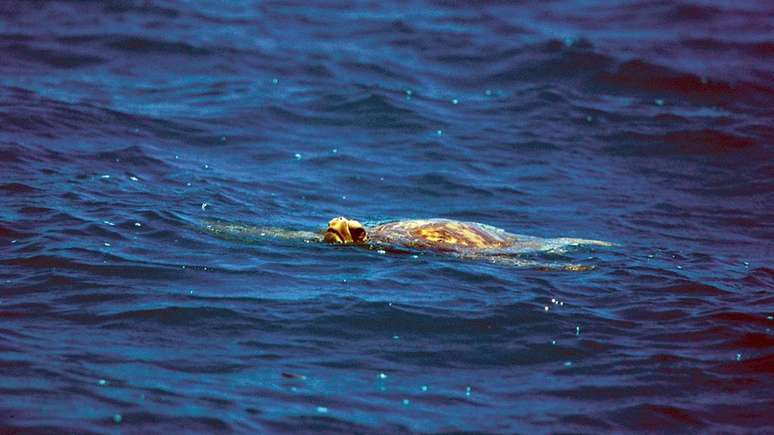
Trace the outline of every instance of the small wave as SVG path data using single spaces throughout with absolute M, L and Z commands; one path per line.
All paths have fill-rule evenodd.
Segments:
M 25 231 L 20 230 L 16 225 L 9 223 L 5 223 L 0 220 L 0 237 L 5 241 L 10 242 L 14 240 L 20 240 L 27 239 L 32 237 L 37 233 Z
M 760 267 L 752 269 L 742 281 L 747 285 L 760 288 L 774 288 L 774 269 L 766 267 Z
M 354 124 L 368 127 L 400 129 L 402 131 L 420 131 L 428 129 L 428 121 L 413 110 L 401 107 L 393 103 L 390 98 L 375 94 L 370 94 L 366 96 L 326 106 L 321 106 L 320 111 L 330 111 L 342 115 L 351 116 Z
M 105 59 L 99 56 L 80 53 L 64 49 L 48 49 L 33 47 L 24 44 L 17 43 L 0 47 L 0 57 L 7 59 L 13 59 L 13 63 L 17 63 L 21 60 L 26 60 L 58 68 L 63 68 L 67 69 L 84 67 L 104 63 Z
M 647 93 L 661 99 L 665 96 L 674 96 L 691 99 L 704 104 L 713 104 L 723 107 L 734 107 L 737 103 L 748 104 L 767 105 L 774 97 L 774 89 L 758 84 L 743 82 L 733 84 L 718 80 L 702 78 L 693 74 L 680 72 L 655 64 L 637 59 L 621 63 L 613 68 L 596 74 L 589 82 L 591 86 L 601 90 L 618 89 L 622 90 Z
M 390 102 L 390 98 L 371 94 L 362 98 L 350 99 L 340 96 L 325 96 L 304 107 L 290 106 L 273 106 L 269 108 L 273 116 L 287 123 L 294 123 L 301 122 L 319 125 L 355 128 L 395 129 L 402 131 L 427 131 L 431 123 L 422 116 L 411 110 L 402 108 Z
M 164 18 L 176 18 L 180 16 L 180 12 L 178 10 L 168 7 L 142 2 L 135 2 L 130 1 L 126 2 L 110 2 L 103 5 L 103 10 L 108 13 L 123 14 L 129 14 L 127 13 L 149 16 L 156 16 Z
M 37 192 L 41 190 L 27 184 L 19 183 L 5 183 L 0 185 L 0 190 L 7 194 L 11 195 L 22 194 L 27 194 Z
M 109 329 L 118 329 L 132 326 L 140 322 L 147 327 L 162 325 L 166 327 L 196 328 L 202 334 L 207 334 L 208 325 L 217 326 L 219 334 L 229 330 L 239 331 L 248 328 L 259 328 L 263 330 L 271 330 L 272 326 L 268 321 L 240 312 L 225 308 L 186 306 L 170 306 L 154 308 L 140 308 L 135 305 L 127 305 L 124 310 L 108 314 L 74 313 L 64 315 L 68 320 L 80 324 L 96 324 Z M 120 306 L 114 304 L 113 311 Z
M 649 403 L 624 407 L 611 412 L 611 418 L 621 426 L 628 429 L 637 431 L 660 427 L 672 427 L 691 428 L 698 430 L 707 426 L 707 425 L 695 410 L 680 407 L 672 404 L 666 405 Z
M 477 187 L 472 183 L 465 183 L 460 180 L 455 180 L 451 175 L 437 172 L 434 172 L 416 176 L 410 178 L 410 180 L 416 187 L 419 192 L 436 197 L 465 197 L 469 195 L 473 195 L 477 197 L 491 197 L 495 195 L 488 190 Z
M 22 163 L 27 159 L 34 156 L 36 154 L 31 148 L 15 142 L 10 142 L 8 143 L 0 143 L 0 163 L 6 164 L 11 163 Z M 0 87 L 0 92 L 2 92 L 2 87 Z
M 161 411 L 154 412 L 138 411 L 123 413 L 122 420 L 138 429 L 139 432 L 150 433 L 173 433 L 179 431 L 191 433 L 232 433 L 236 430 L 230 421 L 216 417 L 196 415 L 176 415 L 172 412 L 168 413 Z M 111 419 L 109 415 L 101 422 L 102 424 L 101 433 L 115 429 L 115 424 Z
M 147 146 L 130 145 L 126 147 L 86 154 L 81 154 L 79 157 L 86 159 L 93 159 L 113 163 L 119 163 L 122 165 L 127 165 L 136 170 L 148 168 L 161 172 L 169 166 L 165 161 L 152 155 L 153 149 Z
M 176 54 L 190 56 L 200 56 L 212 54 L 210 50 L 193 46 L 189 44 L 180 42 L 172 42 L 133 36 L 127 36 L 123 37 L 113 37 L 106 45 L 112 49 L 132 53 L 145 53 Z
M 608 148 L 608 152 L 626 155 L 649 156 L 665 156 L 684 155 L 688 156 L 703 155 L 710 155 L 724 153 L 741 152 L 760 146 L 759 142 L 751 138 L 711 129 L 704 129 L 700 130 L 688 130 L 668 132 L 663 134 L 649 134 L 637 132 L 630 132 L 618 133 L 606 139 L 615 144 Z
M 86 103 L 69 103 L 44 97 L 26 89 L 0 86 L 0 96 L 4 97 L 0 103 L 0 122 L 7 127 L 6 133 L 12 133 L 19 137 L 33 136 L 51 140 L 75 135 L 80 138 L 90 138 L 113 139 L 117 137 L 126 137 L 130 131 L 143 132 L 148 131 L 160 138 L 180 140 L 181 136 L 201 133 L 201 129 L 179 122 L 126 113 Z
M 120 276 L 131 279 L 167 279 L 174 278 L 177 274 L 177 268 L 171 266 L 165 267 L 158 265 L 151 266 L 139 265 L 119 265 L 115 264 L 109 265 L 103 264 L 101 261 L 92 263 L 77 261 L 73 259 L 65 257 L 49 255 L 33 255 L 33 256 L 9 258 L 0 259 L 0 264 L 4 264 L 10 266 L 17 266 L 47 270 L 54 268 L 68 270 L 78 270 L 91 273 L 99 276 L 110 277 L 115 277 Z M 40 247 L 36 247 L 35 251 L 40 251 Z
M 706 50 L 707 52 L 716 54 L 724 51 L 737 56 L 741 53 L 753 57 L 769 57 L 774 56 L 774 42 L 767 41 L 753 42 L 736 42 L 711 38 L 691 38 L 682 41 L 688 48 L 699 50 Z

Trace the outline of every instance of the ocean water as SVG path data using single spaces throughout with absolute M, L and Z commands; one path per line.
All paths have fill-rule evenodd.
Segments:
M 0 433 L 122 433 L 421 432 L 472 431 L 498 433 L 701 432 L 774 432 L 774 319 L 772 144 L 774 137 L 774 9 L 767 2 L 685 1 L 557 1 L 543 2 L 279 2 L 216 1 L 0 2 Z M 581 274 L 504 266 L 427 253 L 415 257 L 291 240 L 221 238 L 202 230 L 209 220 L 314 231 L 339 214 L 367 222 L 436 217 L 475 221 L 537 237 L 581 237 L 615 242 L 612 248 L 577 248 L 539 261 L 572 262 L 595 267 Z

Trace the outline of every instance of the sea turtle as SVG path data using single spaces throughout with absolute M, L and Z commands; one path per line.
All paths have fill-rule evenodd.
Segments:
M 251 238 L 266 237 L 304 240 L 308 242 L 325 242 L 333 244 L 362 246 L 382 252 L 409 253 L 432 252 L 453 255 L 460 258 L 489 261 L 493 263 L 549 269 L 576 270 L 588 270 L 593 267 L 573 264 L 549 264 L 527 259 L 522 254 L 539 253 L 563 254 L 568 246 L 612 246 L 610 242 L 572 238 L 558 238 L 546 239 L 509 233 L 502 229 L 485 224 L 444 219 L 420 219 L 395 221 L 367 227 L 355 220 L 338 217 L 329 221 L 326 230 L 317 232 L 293 231 L 271 227 L 257 227 L 217 222 L 209 222 L 206 227 L 208 231 L 223 237 Z

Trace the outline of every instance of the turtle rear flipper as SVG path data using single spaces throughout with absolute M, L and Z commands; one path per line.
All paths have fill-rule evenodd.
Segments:
M 476 260 L 481 261 L 482 259 L 492 264 L 528 269 L 533 269 L 541 271 L 554 272 L 583 272 L 595 269 L 595 266 L 569 263 L 550 263 L 537 261 L 516 256 L 502 255 L 461 255 L 460 258 L 468 260 Z
M 563 254 L 569 250 L 567 248 L 595 246 L 606 247 L 617 246 L 614 244 L 609 242 L 589 239 L 569 238 L 555 238 L 551 239 L 544 239 L 541 251 L 548 253 Z
M 550 241 L 555 242 L 564 246 L 601 246 L 608 247 L 615 246 L 615 244 L 610 242 L 598 240 L 589 239 L 571 238 L 558 238 L 556 239 L 549 239 Z

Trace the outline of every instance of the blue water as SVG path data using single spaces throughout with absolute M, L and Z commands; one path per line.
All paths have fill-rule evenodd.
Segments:
M 486 3 L 462 8 L 450 2 L 297 2 L 4 2 L 0 4 L 0 433 L 338 432 L 762 432 L 774 432 L 774 336 L 773 210 L 774 12 L 766 2 L 558 1 L 535 4 Z M 202 230 L 208 220 L 314 231 L 339 214 L 366 222 L 437 217 L 476 221 L 537 237 L 578 237 L 614 241 L 615 248 L 575 249 L 546 260 L 595 266 L 582 274 L 503 266 L 433 254 L 410 256 L 284 240 L 224 239 Z

